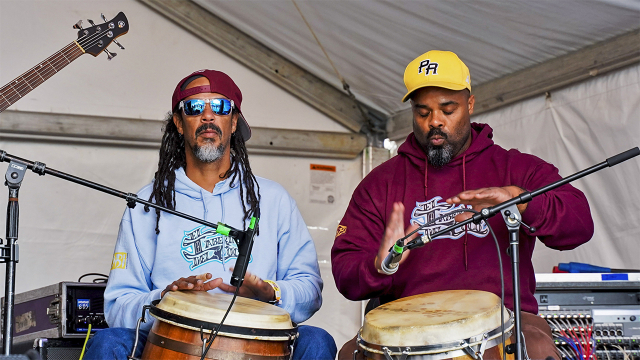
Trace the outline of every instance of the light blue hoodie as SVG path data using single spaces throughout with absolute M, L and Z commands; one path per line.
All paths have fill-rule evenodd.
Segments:
M 179 278 L 210 272 L 214 279 L 220 276 L 227 285 L 237 256 L 237 247 L 232 239 L 216 233 L 209 227 L 166 213 L 161 214 L 159 226 L 160 234 L 155 234 L 156 214 L 154 210 L 146 212 L 141 204 L 132 209 L 126 209 L 121 222 L 108 283 L 105 293 L 105 316 L 110 327 L 135 328 L 143 306 L 159 298 L 166 286 Z M 280 184 L 257 176 L 261 196 L 260 207 L 259 234 L 255 239 L 248 271 L 262 278 L 276 281 L 282 292 L 280 306 L 291 314 L 292 321 L 299 323 L 308 319 L 320 308 L 322 301 L 321 293 L 323 284 L 320 274 L 314 244 L 295 202 Z M 214 223 L 221 222 L 238 229 L 246 229 L 249 222 L 241 222 L 244 215 L 237 178 L 232 188 L 230 178 L 219 182 L 211 193 L 201 188 L 186 176 L 183 168 L 176 170 L 175 190 L 176 210 Z M 152 183 L 140 190 L 138 197 L 148 199 L 152 191 Z M 149 330 L 153 321 L 148 321 L 141 328 Z M 215 288 L 212 293 L 222 291 Z M 145 318 L 154 320 L 150 315 Z

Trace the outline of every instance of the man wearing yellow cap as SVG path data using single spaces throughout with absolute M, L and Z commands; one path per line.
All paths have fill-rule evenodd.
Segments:
M 404 76 L 407 92 L 402 101 L 410 100 L 413 113 L 413 131 L 399 149 L 398 155 L 373 170 L 358 186 L 340 224 L 332 251 L 332 271 L 339 291 L 350 300 L 378 299 L 383 303 L 414 295 L 449 290 L 481 290 L 501 296 L 500 273 L 496 249 L 485 223 L 468 225 L 453 231 L 422 247 L 404 253 L 396 272 L 391 274 L 381 264 L 396 241 L 421 225 L 430 224 L 421 228 L 415 236 L 439 231 L 471 215 L 440 217 L 464 208 L 480 209 L 498 204 L 524 192 L 537 189 L 559 179 L 558 169 L 538 158 L 514 149 L 507 150 L 493 143 L 490 125 L 470 122 L 475 100 L 471 92 L 470 74 L 466 65 L 453 52 L 433 50 L 419 56 L 407 66 Z M 587 201 L 583 193 L 568 184 L 535 198 L 531 202 L 518 206 L 525 224 L 537 229 L 534 236 L 524 225 L 520 230 L 522 319 L 528 354 L 532 359 L 552 357 L 560 358 L 553 344 L 549 327 L 537 314 L 534 271 L 531 259 L 537 236 L 546 247 L 562 250 L 572 249 L 588 241 L 593 236 L 593 223 Z M 509 258 L 506 251 L 509 245 L 508 231 L 501 217 L 493 217 L 489 221 L 497 236 L 505 274 L 505 306 L 513 310 L 513 293 Z M 339 357 L 350 356 L 356 347 L 355 342 L 346 343 Z

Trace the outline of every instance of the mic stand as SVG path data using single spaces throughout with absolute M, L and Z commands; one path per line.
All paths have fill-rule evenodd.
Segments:
M 250 225 L 249 231 L 240 230 L 219 222 L 215 224 L 181 212 L 173 210 L 139 198 L 134 193 L 125 193 L 118 190 L 46 167 L 46 163 L 34 162 L 8 154 L 4 150 L 0 150 L 0 162 L 10 162 L 6 175 L 6 184 L 9 188 L 9 200 L 7 214 L 7 227 L 6 231 L 7 245 L 0 247 L 0 262 L 6 262 L 4 315 L 3 322 L 3 342 L 5 355 L 10 355 L 13 337 L 13 324 L 15 281 L 15 270 L 18 259 L 18 245 L 16 244 L 18 235 L 18 193 L 21 183 L 27 168 L 42 176 L 47 174 L 115 196 L 125 199 L 129 208 L 134 208 L 138 203 L 211 227 L 218 233 L 232 238 L 239 246 L 244 243 L 248 232 L 251 233 L 249 245 L 253 245 L 253 238 L 256 230 Z M 242 282 L 248 264 L 243 264 L 235 275 Z M 250 258 L 251 246 L 247 247 L 246 258 Z M 250 224 L 254 225 L 258 222 L 254 216 Z
M 6 181 L 5 184 L 9 190 L 9 196 L 7 208 L 6 233 L 6 245 L 1 247 L 0 262 L 6 262 L 5 291 L 5 299 L 4 303 L 5 315 L 3 319 L 3 327 L 4 331 L 3 342 L 4 355 L 10 355 L 12 347 L 13 321 L 11 321 L 14 317 L 15 277 L 16 264 L 19 260 L 19 248 L 17 243 L 18 237 L 19 210 L 18 195 L 20 187 L 26 171 L 26 167 L 22 164 L 11 161 L 5 176 Z M 0 245 L 2 241 L 0 238 Z
M 514 299 L 514 305 L 515 336 L 516 340 L 514 344 L 515 349 L 504 349 L 508 353 L 523 354 L 522 349 L 521 329 L 522 331 L 521 316 L 520 281 L 519 262 L 520 264 L 519 253 L 519 232 L 521 221 L 521 215 L 516 205 L 511 205 L 501 211 L 504 220 L 509 232 L 510 247 L 509 248 L 509 254 L 511 258 L 512 270 L 512 276 Z M 517 355 L 516 359 L 520 359 Z M 510 352 L 509 350 L 514 350 Z
M 407 243 L 404 248 L 409 250 L 423 246 L 437 237 L 473 222 L 478 225 L 481 221 L 486 221 L 498 213 L 502 213 L 510 235 L 510 246 L 513 276 L 514 315 L 516 332 L 515 340 L 515 358 L 519 360 L 523 359 L 523 350 L 521 334 L 520 299 L 519 256 L 519 227 L 522 223 L 520 214 L 516 205 L 528 203 L 535 197 L 549 191 L 607 167 L 611 167 L 636 156 L 640 155 L 640 148 L 636 147 L 611 157 L 600 163 L 531 192 L 524 192 L 518 196 L 504 202 L 491 207 L 482 209 L 480 213 L 475 214 L 470 218 L 429 235 L 426 234 Z M 531 228 L 532 232 L 536 229 Z

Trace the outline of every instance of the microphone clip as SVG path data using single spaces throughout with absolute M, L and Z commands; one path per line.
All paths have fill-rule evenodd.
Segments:
M 510 224 L 516 224 L 516 223 L 523 226 L 528 229 L 530 233 L 535 233 L 537 229 L 526 224 L 521 220 L 521 216 L 519 212 L 515 213 L 514 213 L 509 210 L 504 210 L 503 215 L 505 217 L 505 221 L 506 221 Z
M 397 240 L 397 242 L 390 248 L 389 253 L 381 263 L 381 267 L 382 273 L 387 275 L 391 275 L 397 272 L 399 263 L 402 257 L 402 255 L 405 249 L 404 242 L 401 240 Z

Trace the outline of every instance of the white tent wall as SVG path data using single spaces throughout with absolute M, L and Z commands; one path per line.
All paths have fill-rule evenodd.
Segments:
M 547 96 L 536 97 L 498 110 L 473 117 L 472 121 L 489 124 L 494 130 L 494 141 L 505 148 L 516 148 L 523 152 L 530 153 L 552 163 L 559 169 L 561 176 L 567 176 L 603 161 L 607 158 L 640 145 L 640 66 L 636 65 L 600 76 L 551 93 Z M 640 160 L 636 158 L 611 168 L 605 169 L 572 183 L 588 197 L 595 224 L 595 233 L 592 240 L 574 250 L 561 252 L 550 249 L 539 243 L 534 253 L 534 265 L 537 273 L 551 272 L 552 268 L 560 262 L 578 261 L 613 268 L 640 268 L 640 247 L 637 242 L 640 231 L 640 219 L 637 215 L 640 211 L 640 189 L 637 182 L 640 177 Z
M 169 108 L 169 101 L 175 84 L 189 72 L 203 68 L 219 69 L 229 73 L 243 91 L 243 112 L 251 126 L 325 131 L 348 132 L 346 129 L 300 100 L 223 54 L 137 1 L 15 1 L 1 0 L 0 8 L 0 84 L 5 84 L 57 51 L 77 37 L 71 26 L 81 18 L 90 18 L 99 23 L 101 11 L 109 18 L 123 10 L 131 24 L 129 33 L 119 39 L 127 50 L 112 48 L 119 55 L 109 62 L 104 53 L 97 58 L 84 55 L 17 102 L 8 110 L 162 120 Z M 80 275 L 90 272 L 108 273 L 120 219 L 125 206 L 123 200 L 49 176 L 40 177 L 28 171 L 20 191 L 20 228 L 19 239 L 21 260 L 17 266 L 17 293 L 63 281 L 76 281 Z M 319 326 L 329 331 L 340 345 L 355 334 L 360 322 L 360 302 L 348 302 L 337 292 L 330 269 L 330 250 L 337 225 L 343 214 L 354 188 L 362 177 L 362 157 L 349 160 L 256 155 L 251 155 L 252 168 L 256 174 L 280 182 L 295 199 L 315 241 L 325 286 L 323 307 L 307 324 Z M 127 192 L 135 192 L 151 180 L 157 164 L 157 149 L 39 141 L 27 136 L 22 140 L 0 133 L 0 148 L 13 155 L 46 163 L 49 167 L 81 177 Z M 333 204 L 310 203 L 310 163 L 336 166 L 336 198 Z M 0 217 L 5 218 L 5 208 L 0 206 Z

